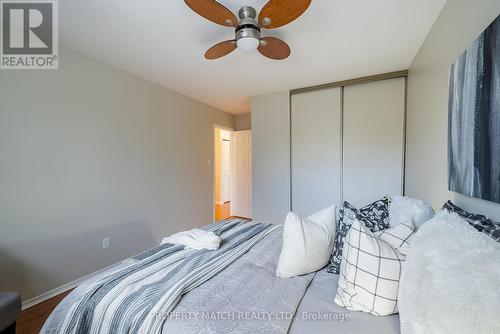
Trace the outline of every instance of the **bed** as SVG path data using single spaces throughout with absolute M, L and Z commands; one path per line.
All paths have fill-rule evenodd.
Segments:
M 325 269 L 307 275 L 286 279 L 276 277 L 275 272 L 281 248 L 282 226 L 273 229 L 247 251 L 219 273 L 182 295 L 171 312 L 161 321 L 161 333 L 199 334 L 210 333 L 290 333 L 294 334 L 309 333 L 389 333 L 400 333 L 399 315 L 380 317 L 360 312 L 349 311 L 337 305 L 333 301 L 339 276 L 327 273 Z M 129 267 L 158 252 L 157 247 L 119 263 L 109 270 L 84 282 L 63 300 L 52 313 L 42 329 L 41 333 L 59 333 L 68 331 L 63 329 L 63 324 L 68 317 L 68 312 L 88 289 L 104 277 Z M 207 229 L 214 227 L 210 224 Z M 102 330 L 97 332 L 110 332 Z

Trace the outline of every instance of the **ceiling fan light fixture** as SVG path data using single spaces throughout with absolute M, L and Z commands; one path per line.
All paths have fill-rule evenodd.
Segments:
M 244 37 L 237 40 L 237 44 L 238 48 L 242 50 L 247 52 L 254 51 L 256 50 L 260 43 L 259 39 L 258 39 L 254 37 Z
M 236 30 L 236 41 L 238 48 L 244 51 L 255 51 L 260 44 L 260 40 L 261 38 L 260 34 L 260 30 L 258 26 L 250 23 L 244 24 L 240 24 Z

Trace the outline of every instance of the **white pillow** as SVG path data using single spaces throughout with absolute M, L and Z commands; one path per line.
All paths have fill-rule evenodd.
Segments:
M 406 256 L 408 252 L 410 244 L 416 230 L 416 228 L 411 220 L 406 222 L 402 222 L 398 225 L 394 227 L 373 233 L 376 237 L 388 243 L 392 247 L 398 251 L 402 254 Z
M 414 225 L 417 229 L 425 222 L 432 218 L 434 215 L 434 211 L 432 207 L 428 205 L 423 201 L 419 199 L 398 196 L 393 199 L 389 206 L 389 223 L 392 228 L 403 222 L 412 221 Z
M 408 255 L 399 290 L 401 333 L 406 334 L 448 333 L 459 334 L 481 334 L 500 333 L 500 318 L 498 312 L 500 308 L 500 244 L 485 234 L 481 233 L 457 215 L 449 213 L 444 210 L 437 213 L 433 219 L 423 225 L 416 234 L 414 242 Z
M 381 235 L 386 241 L 378 238 L 356 218 L 349 231 L 343 249 L 337 293 L 334 299 L 335 303 L 350 310 L 361 311 L 380 316 L 393 314 L 398 312 L 398 295 L 399 281 L 405 256 L 391 246 L 389 242 L 399 245 L 403 244 L 395 240 L 407 240 L 415 231 L 412 225 L 407 228 L 397 227 L 385 230 L 385 235 Z
M 286 218 L 283 231 L 283 244 L 276 272 L 276 276 L 284 278 L 288 278 L 316 271 L 324 267 L 328 262 L 332 252 L 335 227 L 335 206 L 331 206 L 312 215 L 307 218 L 303 218 L 292 212 L 289 212 Z

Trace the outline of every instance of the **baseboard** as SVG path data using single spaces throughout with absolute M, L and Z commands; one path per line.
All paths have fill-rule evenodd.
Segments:
M 43 302 L 60 294 L 68 291 L 76 287 L 86 280 L 94 276 L 104 272 L 111 269 L 121 263 L 115 263 L 115 264 L 101 269 L 97 271 L 80 278 L 56 288 L 46 292 L 22 302 L 22 310 L 29 308 Z

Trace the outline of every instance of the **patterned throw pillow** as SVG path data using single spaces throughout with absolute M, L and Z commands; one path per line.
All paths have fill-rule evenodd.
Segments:
M 338 219 L 336 225 L 336 231 L 333 252 L 327 269 L 329 273 L 339 274 L 340 265 L 342 258 L 342 248 L 348 232 L 354 220 L 357 219 L 365 225 L 370 231 L 375 232 L 389 228 L 389 206 L 390 200 L 387 196 L 360 209 L 357 209 L 345 200 L 342 208 L 338 211 Z
M 399 247 L 415 233 L 415 227 L 411 224 L 405 224 L 407 228 L 402 225 L 389 229 L 387 233 L 381 233 L 381 238 L 377 237 L 357 219 L 352 225 L 347 236 L 343 252 L 337 293 L 334 299 L 335 303 L 350 310 L 361 311 L 380 316 L 393 314 L 398 312 L 398 298 L 399 282 L 405 257 L 388 242 L 383 240 L 382 236 L 386 237 L 391 236 L 389 240 Z
M 410 220 L 400 223 L 394 227 L 377 232 L 373 233 L 377 238 L 386 242 L 392 247 L 398 251 L 402 254 L 406 256 L 408 252 L 411 243 L 411 239 L 413 236 L 416 229 L 414 223 Z
M 492 221 L 491 219 L 483 215 L 470 213 L 463 209 L 457 206 L 450 201 L 448 201 L 443 205 L 442 209 L 452 213 L 456 213 L 479 231 L 488 235 L 496 241 L 500 243 L 500 223 Z

